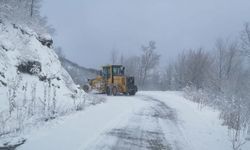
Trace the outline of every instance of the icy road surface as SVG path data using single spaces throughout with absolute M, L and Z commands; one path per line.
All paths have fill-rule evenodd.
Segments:
M 180 92 L 139 92 L 135 97 L 125 96 L 107 97 L 107 102 L 88 108 L 81 112 L 67 116 L 36 131 L 27 136 L 28 141 L 17 150 L 106 150 L 231 150 L 231 145 L 227 133 L 226 127 L 221 126 L 221 122 L 218 118 L 218 113 L 208 108 L 204 108 L 203 110 L 199 110 L 196 104 L 184 99 Z M 249 148 L 249 145 L 245 145 L 244 150 Z

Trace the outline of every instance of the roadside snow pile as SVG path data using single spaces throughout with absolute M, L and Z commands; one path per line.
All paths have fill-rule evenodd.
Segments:
M 0 148 L 4 138 L 11 136 L 17 136 L 23 129 L 34 125 L 38 122 L 47 121 L 56 117 L 75 110 L 82 110 L 87 105 L 91 105 L 94 98 L 87 95 L 75 85 L 68 73 L 63 68 L 54 51 L 51 47 L 53 42 L 51 37 L 48 35 L 38 35 L 27 27 L 24 27 L 4 21 L 0 20 Z

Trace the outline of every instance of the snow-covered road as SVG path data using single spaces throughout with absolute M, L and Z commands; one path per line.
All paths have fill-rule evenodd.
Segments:
M 177 149 L 183 149 L 185 140 L 180 136 L 182 134 L 178 131 L 177 124 L 176 112 L 161 101 L 152 97 L 142 95 L 140 96 L 136 96 L 135 100 L 140 102 L 141 107 L 138 107 L 128 114 L 122 118 L 117 123 L 114 127 L 107 130 L 100 136 L 94 141 L 86 146 L 85 144 L 83 149 L 107 149 L 120 150 L 118 149 L 127 150 L 143 150 L 147 149 L 154 150 L 164 149 L 168 150 Z M 164 136 L 167 134 L 168 130 L 172 132 L 174 136 Z M 179 135 L 177 139 L 175 136 Z
M 64 150 L 97 150 L 101 149 L 108 150 L 162 150 L 223 150 L 230 150 L 231 146 L 227 135 L 227 131 L 226 127 L 221 126 L 221 122 L 218 118 L 218 113 L 208 108 L 204 108 L 203 110 L 199 110 L 196 104 L 184 99 L 180 92 L 139 92 L 135 97 L 125 96 L 107 97 L 107 102 L 88 108 L 84 111 L 73 114 L 52 122 L 48 125 L 33 132 L 26 136 L 28 139 L 24 145 L 18 148 L 18 150 L 53 150 L 57 149 Z M 245 145 L 245 149 L 249 148 L 249 145 Z

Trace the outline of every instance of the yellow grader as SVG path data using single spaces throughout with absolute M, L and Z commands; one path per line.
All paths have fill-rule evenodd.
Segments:
M 83 86 L 83 90 L 88 93 L 89 92 L 92 90 L 96 90 L 100 93 L 106 94 L 109 95 L 113 95 L 115 96 L 119 94 L 130 95 L 135 95 L 137 91 L 137 87 L 134 82 L 134 77 L 126 76 L 125 75 L 125 67 L 121 65 L 110 65 L 106 66 L 103 66 L 101 72 L 100 70 L 100 74 L 94 79 L 89 79 L 87 84 Z

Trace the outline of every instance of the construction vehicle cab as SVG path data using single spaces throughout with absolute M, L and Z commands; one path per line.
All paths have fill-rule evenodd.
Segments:
M 87 92 L 88 92 L 92 89 L 94 89 L 101 93 L 105 93 L 108 95 L 126 94 L 133 95 L 137 92 L 137 87 L 134 82 L 134 77 L 125 76 L 125 67 L 121 65 L 106 65 L 108 66 L 103 66 L 99 76 L 94 79 L 90 80 L 89 81 L 88 85 L 84 85 L 83 89 Z

